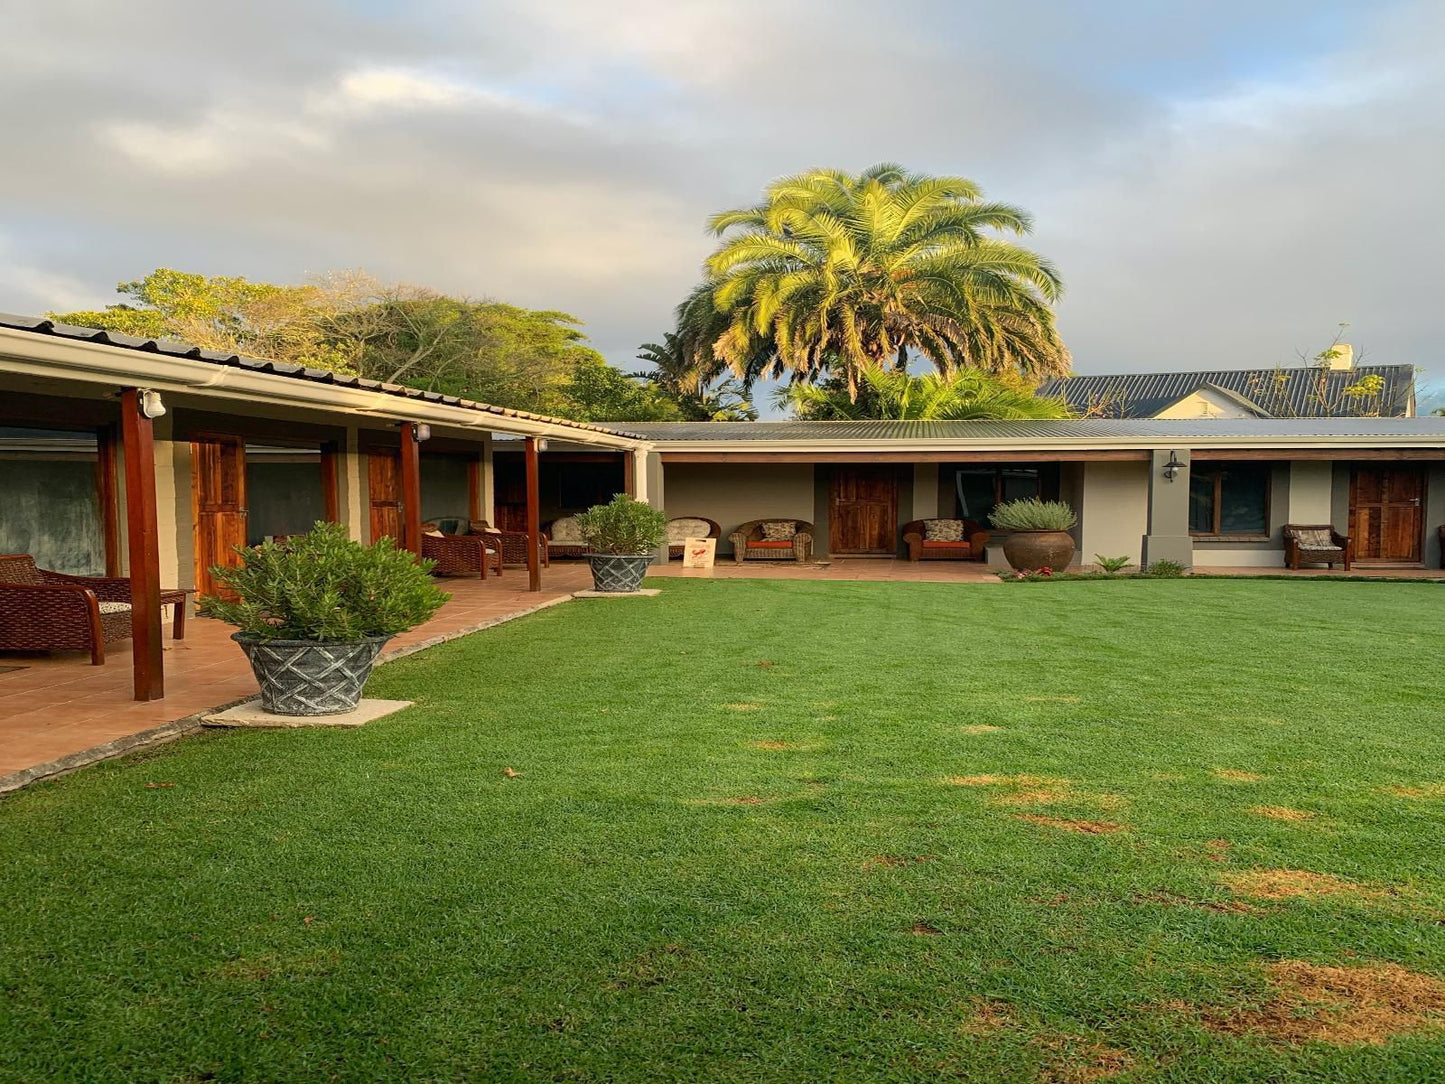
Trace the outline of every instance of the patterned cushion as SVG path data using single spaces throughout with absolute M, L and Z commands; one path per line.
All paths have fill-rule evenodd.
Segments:
M 766 521 L 761 524 L 763 540 L 773 542 L 787 542 L 792 540 L 797 533 L 796 523 L 792 521 Z
M 579 525 L 575 517 L 564 517 L 553 522 L 550 534 L 552 542 L 559 545 L 583 545 L 583 539 Z
M 962 520 L 952 519 L 934 519 L 924 521 L 924 540 L 935 542 L 959 542 L 964 540 L 964 528 Z
M 1314 550 L 1330 550 L 1338 548 L 1332 539 L 1330 530 L 1323 528 L 1304 528 L 1295 531 L 1300 548 Z
M 681 543 L 690 538 L 708 538 L 711 533 L 711 527 L 706 521 L 699 518 L 681 517 L 669 521 L 667 525 L 667 538 L 670 542 Z
M 126 613 L 131 611 L 132 607 L 130 603 L 117 601 L 102 601 L 98 603 L 100 614 L 109 614 Z
M 446 537 L 444 533 L 439 529 L 435 529 L 431 530 L 425 530 L 423 533 L 428 536 L 433 537 Z

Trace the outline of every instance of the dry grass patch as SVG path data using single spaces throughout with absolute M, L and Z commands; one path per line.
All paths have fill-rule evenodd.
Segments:
M 1012 1006 L 1004 1002 L 978 998 L 973 1001 L 969 1018 L 960 1028 L 964 1033 L 975 1035 L 989 1035 L 1018 1026 Z
M 1134 1059 L 1125 1051 L 1073 1035 L 1043 1036 L 1033 1042 L 1049 1053 L 1040 1079 L 1041 1084 L 1078 1084 L 1111 1079 L 1129 1071 L 1134 1065 Z
M 1229 852 L 1232 848 L 1231 842 L 1224 839 L 1214 839 L 1207 842 L 1204 847 L 1206 860 L 1214 862 L 1222 862 L 1226 860 Z
M 941 936 L 942 931 L 929 923 L 921 920 L 914 923 L 910 928 L 909 932 L 914 935 L 931 937 L 936 936 Z
M 800 748 L 797 744 L 782 741 L 763 740 L 759 741 L 753 741 L 748 743 L 751 748 L 768 751 L 782 751 L 797 750 Z
M 755 703 L 742 702 L 730 703 L 723 705 L 727 710 L 738 712 L 747 712 L 763 710 L 763 705 Z
M 1445 1027 L 1445 984 L 1434 978 L 1391 963 L 1347 967 L 1315 965 L 1300 961 L 1282 961 L 1265 967 L 1271 988 L 1271 999 L 1258 1008 L 1230 1010 L 1208 1008 L 1194 1011 L 1201 1023 L 1210 1030 L 1235 1035 L 1263 1037 L 1281 1043 L 1321 1042 L 1342 1045 L 1382 1045 L 1394 1037 Z
M 1112 822 L 1058 818 L 1037 814 L 1016 814 L 1017 818 L 1031 823 L 1060 830 L 1096 835 L 1116 833 L 1123 830 L 1123 826 Z
M 1213 774 L 1218 778 L 1233 782 L 1253 783 L 1261 781 L 1265 776 L 1256 773 L 1233 769 L 1214 769 Z
M 1070 703 L 1078 703 L 1080 699 L 1078 696 L 1068 696 L 1055 695 L 1051 696 L 1031 696 L 1024 698 L 1030 702 L 1047 702 Z
M 1397 797 L 1410 798 L 1445 798 L 1445 783 L 1428 784 L 1408 786 L 1398 785 L 1382 788 L 1385 792 Z
M 983 724 L 973 724 L 962 727 L 963 732 L 969 734 L 978 734 L 999 731 L 1004 728 L 995 725 Z
M 1256 806 L 1248 810 L 1253 814 L 1274 820 L 1290 822 L 1301 822 L 1315 819 L 1316 813 L 1286 807 L 1268 806 Z
M 1134 897 L 1133 902 L 1185 907 L 1223 914 L 1249 914 L 1254 915 L 1268 913 L 1270 909 L 1237 900 L 1200 900 L 1167 891 L 1160 891 Z
M 1362 885 L 1331 875 L 1291 869 L 1256 869 L 1222 874 L 1217 880 L 1225 887 L 1237 894 L 1263 899 L 1272 899 L 1348 897 L 1363 899 L 1378 899 L 1386 893 L 1378 888 Z

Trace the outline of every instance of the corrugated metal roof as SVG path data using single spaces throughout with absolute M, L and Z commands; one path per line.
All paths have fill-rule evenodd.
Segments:
M 1445 417 L 1401 418 L 1183 419 L 1079 419 L 1024 421 L 969 420 L 965 421 L 848 421 L 668 422 L 629 423 L 631 429 L 647 440 L 658 442 L 701 441 L 851 442 L 889 440 L 917 442 L 971 440 L 991 441 L 1066 440 L 1092 441 L 1139 438 L 1174 440 L 1216 437 L 1227 438 L 1338 438 L 1343 439 L 1438 438 L 1445 443 Z
M 1265 417 L 1352 417 L 1367 413 L 1374 416 L 1398 417 L 1408 414 L 1413 393 L 1414 367 L 1409 365 L 1377 365 L 1335 371 L 1311 367 L 1091 375 L 1076 375 L 1049 381 L 1039 388 L 1039 395 L 1064 397 L 1071 410 L 1080 413 L 1093 412 L 1116 418 L 1150 418 L 1199 389 L 1211 385 L 1249 400 Z M 1344 394 L 1345 390 L 1368 376 L 1379 376 L 1384 382 L 1380 395 L 1364 398 Z
M 190 344 L 167 339 L 150 339 L 114 332 L 59 323 L 46 318 L 0 313 L 0 327 L 39 334 L 192 360 L 325 384 L 361 389 L 504 416 L 536 421 L 638 440 L 634 432 L 511 409 L 429 391 L 293 364 L 206 349 Z

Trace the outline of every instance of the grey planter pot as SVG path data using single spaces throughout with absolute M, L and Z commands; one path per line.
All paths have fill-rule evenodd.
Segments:
M 587 553 L 596 592 L 625 593 L 637 591 L 655 555 L 650 553 L 644 554 L 609 554 Z
M 246 654 L 260 686 L 262 709 L 273 714 L 293 716 L 316 716 L 348 713 L 357 707 L 365 684 L 380 652 L 391 636 L 378 636 L 355 642 L 334 643 L 290 640 L 264 640 L 236 632 L 232 637 Z

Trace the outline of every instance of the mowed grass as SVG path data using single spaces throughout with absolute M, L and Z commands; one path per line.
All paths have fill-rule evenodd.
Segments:
M 658 599 L 570 603 L 379 670 L 370 692 L 417 701 L 415 708 L 357 731 L 214 732 L 32 789 L 0 803 L 0 1079 L 31 1081 L 541 1080 L 1418 1081 L 1445 1078 L 1445 721 L 1441 712 L 1442 588 L 1425 584 L 1193 581 L 991 585 L 664 581 Z

